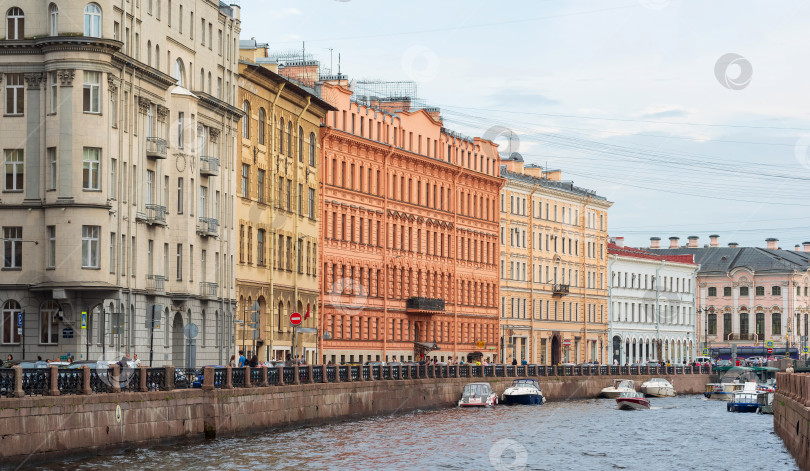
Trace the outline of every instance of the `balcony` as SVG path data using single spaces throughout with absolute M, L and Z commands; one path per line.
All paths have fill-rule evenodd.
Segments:
M 552 289 L 553 293 L 553 296 L 565 296 L 569 294 L 570 286 L 571 285 L 565 284 L 554 284 Z
M 159 159 L 167 159 L 167 142 L 165 139 L 157 137 L 147 137 L 146 142 L 146 153 L 147 157 Z
M 144 219 L 147 224 L 152 224 L 164 226 L 166 225 L 166 207 L 161 205 L 151 204 L 146 204 L 146 211 Z
M 732 333 L 728 335 L 727 340 L 734 341 L 734 340 L 753 341 L 757 341 L 758 339 L 756 334 L 752 333 Z
M 200 174 L 210 176 L 219 176 L 219 159 L 215 157 L 207 156 L 200 156 Z
M 211 298 L 216 299 L 218 295 L 218 284 L 211 282 L 200 282 L 200 295 L 204 298 Z
M 425 311 L 434 311 L 441 312 L 445 311 L 445 300 L 438 298 L 412 297 L 406 300 L 406 309 L 410 310 Z
M 197 223 L 197 233 L 202 236 L 207 237 L 218 237 L 218 220 L 214 218 L 200 217 Z
M 146 275 L 146 291 L 154 293 L 165 293 L 165 285 L 166 277 L 162 275 Z

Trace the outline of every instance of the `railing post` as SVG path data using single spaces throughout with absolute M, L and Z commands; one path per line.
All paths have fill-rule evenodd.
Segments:
M 141 392 L 145 392 L 148 390 L 147 387 L 147 372 L 148 368 L 144 366 L 142 366 L 137 369 L 140 371 L 140 377 L 139 381 L 138 390 Z
M 805 375 L 801 378 L 804 382 L 805 396 L 803 399 L 802 397 L 805 407 L 810 407 L 810 375 Z
M 385 365 L 385 366 L 381 368 L 381 379 L 387 378 L 390 379 L 388 380 L 393 379 L 392 374 L 392 366 L 390 365 Z M 384 374 L 382 368 L 385 368 L 387 371 L 387 376 Z
M 311 365 L 307 365 L 306 367 L 308 370 L 308 379 L 309 383 L 314 383 L 313 372 L 313 366 Z
M 107 370 L 107 375 L 108 381 L 111 377 L 112 381 L 111 387 L 113 393 L 121 393 L 120 372 L 120 365 L 116 364 Z
M 175 390 L 175 367 L 172 365 L 166 365 L 165 368 L 164 380 L 165 382 L 165 387 L 167 391 Z M 193 378 L 188 378 L 189 382 L 193 380 Z
M 233 389 L 232 376 L 232 370 L 233 370 L 231 366 L 227 366 L 229 367 L 226 367 L 225 378 L 225 385 L 222 387 L 225 389 Z
M 22 367 L 18 365 L 13 366 L 15 383 L 14 384 L 14 397 L 24 397 L 24 392 L 22 386 L 22 380 L 23 376 Z
M 47 394 L 50 396 L 58 396 L 61 394 L 58 385 L 58 367 L 54 365 L 48 367 L 48 373 L 50 377 L 50 386 L 49 390 Z
M 203 381 L 201 386 L 203 390 L 212 390 L 215 388 L 214 369 L 213 367 L 203 367 Z
M 252 387 L 252 383 L 250 375 L 250 366 L 246 365 L 245 364 L 244 371 L 244 382 L 243 387 L 248 388 Z
M 88 395 L 92 394 L 92 390 L 90 384 L 90 379 L 91 374 L 89 366 L 81 366 L 82 376 L 82 381 L 81 394 Z M 20 377 L 20 391 L 21 389 L 21 375 Z
M 285 385 L 284 378 L 284 367 L 282 363 L 281 365 L 280 365 L 276 367 L 277 369 L 278 385 L 282 385 L 281 386 Z
M 299 365 L 297 364 L 295 365 L 294 366 L 294 371 L 293 384 L 300 384 L 299 371 Z
M 323 364 L 319 366 L 316 366 L 316 368 L 320 368 L 322 372 L 321 375 L 321 382 L 324 383 L 328 383 L 327 372 L 327 366 Z
M 268 369 L 267 367 L 263 367 L 261 368 L 262 372 L 262 377 L 261 384 L 264 388 L 269 386 L 268 380 L 269 382 L 268 375 Z

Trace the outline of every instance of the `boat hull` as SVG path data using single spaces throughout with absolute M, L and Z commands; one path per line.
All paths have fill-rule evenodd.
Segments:
M 655 397 L 674 397 L 676 394 L 674 388 L 670 387 L 664 387 L 654 386 L 646 387 L 642 386 L 641 390 L 645 395 Z
M 503 394 L 503 403 L 506 404 L 534 405 L 541 405 L 545 403 L 545 400 L 543 396 L 538 394 Z
M 730 402 L 727 405 L 727 411 L 733 412 L 750 413 L 756 412 L 760 405 L 756 403 L 736 403 Z
M 613 389 L 604 389 L 600 392 L 600 396 L 611 399 L 615 399 L 620 397 L 619 396 L 625 391 Z
M 650 409 L 650 404 L 646 399 L 640 398 L 617 398 L 616 400 L 618 409 L 623 410 L 641 410 Z

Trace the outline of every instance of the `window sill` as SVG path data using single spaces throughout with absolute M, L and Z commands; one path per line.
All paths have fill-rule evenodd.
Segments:
M 2 267 L 4 268 L 0 269 L 2 271 L 22 271 L 22 267 Z
M 23 193 L 24 190 L 20 189 L 14 189 L 10 190 L 6 189 L 8 190 L 3 190 L 3 193 Z
M 23 117 L 26 115 L 22 114 L 9 114 L 7 113 L 2 116 L 7 117 Z
M 82 187 L 82 191 L 85 192 L 94 192 L 99 193 L 103 190 L 99 189 L 83 188 Z
M 100 112 L 89 111 L 83 110 L 83 114 L 89 115 L 93 115 L 100 116 L 103 114 Z
M 82 266 L 81 268 L 84 270 L 100 270 L 100 267 L 88 267 Z
M 45 270 L 55 270 L 55 266 L 50 266 L 52 267 L 46 267 Z

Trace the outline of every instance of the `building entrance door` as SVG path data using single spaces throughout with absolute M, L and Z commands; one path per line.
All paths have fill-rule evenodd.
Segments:
M 556 365 L 560 363 L 561 353 L 561 347 L 560 343 L 559 336 L 555 335 L 552 339 L 551 345 L 552 355 L 551 354 L 552 365 Z

